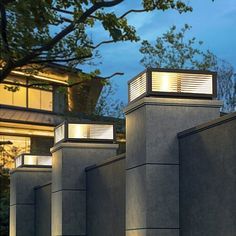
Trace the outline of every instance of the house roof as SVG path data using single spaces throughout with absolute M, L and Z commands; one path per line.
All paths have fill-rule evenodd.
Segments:
M 18 108 L 10 108 L 0 105 L 0 119 L 1 121 L 10 122 L 20 123 L 29 124 L 41 125 L 56 126 L 61 123 L 66 119 L 70 121 L 75 121 L 73 122 L 84 120 L 82 117 L 76 116 L 68 116 L 52 113 L 40 111 L 34 111 L 26 110 Z

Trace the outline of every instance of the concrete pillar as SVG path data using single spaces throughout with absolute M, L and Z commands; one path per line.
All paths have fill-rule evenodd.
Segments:
M 35 234 L 35 198 L 34 187 L 45 183 L 51 180 L 51 169 L 45 168 L 19 168 L 12 170 L 11 174 L 10 185 L 10 236 L 31 236 Z
M 127 141 L 126 156 L 126 236 L 179 236 L 179 150 L 177 137 L 177 133 L 215 118 L 219 117 L 221 102 L 212 100 L 203 100 L 181 99 L 146 97 L 128 105 L 125 110 L 126 118 L 126 137 Z
M 62 143 L 53 147 L 51 150 L 53 156 L 52 189 L 52 236 L 65 235 L 86 235 L 86 177 L 85 168 L 110 157 L 115 156 L 118 146 L 117 144 L 86 143 Z

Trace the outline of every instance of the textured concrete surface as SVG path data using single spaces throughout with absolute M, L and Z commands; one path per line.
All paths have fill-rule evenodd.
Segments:
M 73 191 L 66 190 L 68 191 L 61 191 L 53 193 L 52 194 L 52 235 L 84 235 L 86 230 L 86 220 L 85 222 L 86 216 L 86 195 L 85 191 L 79 191 L 71 190 Z
M 35 230 L 34 213 L 35 215 L 34 205 L 20 204 L 16 205 L 10 206 L 10 236 L 30 236 L 35 235 Z
M 34 187 L 42 184 L 51 180 L 51 169 L 29 168 L 18 168 L 20 169 L 15 169 L 11 172 L 10 191 L 10 236 L 31 236 L 35 234 L 35 200 Z
M 126 137 L 127 141 L 126 156 L 126 235 L 172 235 L 173 231 L 175 235 L 179 235 L 179 147 L 177 133 L 186 129 L 210 120 L 219 117 L 221 102 L 217 101 L 190 99 L 180 99 L 158 98 L 150 97 L 141 99 L 128 105 L 125 110 L 126 116 Z
M 179 193 L 178 195 L 179 187 L 179 165 L 159 165 L 147 164 L 147 165 L 128 170 L 126 174 L 127 179 L 126 184 L 126 193 L 127 199 L 126 206 L 126 229 L 147 228 L 179 228 Z
M 83 143 L 79 145 L 74 144 L 70 145 L 72 143 L 68 143 L 64 144 L 61 144 L 61 148 L 56 149 L 56 151 L 51 154 L 53 155 L 52 162 L 52 169 L 53 167 L 52 176 L 52 192 L 64 189 L 86 189 L 85 176 L 85 168 L 93 164 L 111 157 L 116 155 L 116 150 L 117 152 L 118 145 L 114 144 L 108 144 L 104 145 L 96 144 L 91 145 L 91 143 L 89 144 Z
M 10 190 L 10 205 L 17 204 L 34 204 L 34 188 L 35 186 L 43 184 L 49 181 L 51 181 L 51 169 L 39 168 L 19 168 L 14 170 L 15 171 L 11 173 Z
M 138 230 L 126 231 L 126 236 L 179 236 L 179 229 L 140 229 Z
M 207 236 L 211 235 L 218 236 L 234 236 L 236 231 L 236 178 L 236 113 L 235 113 L 216 120 L 208 124 L 203 125 L 184 132 L 180 136 L 180 208 L 181 236 Z
M 129 168 L 146 163 L 179 163 L 177 133 L 192 127 L 219 117 L 220 113 L 220 103 L 216 101 L 201 100 L 177 99 L 144 98 L 130 105 L 126 109 L 126 128 L 127 150 L 126 149 L 127 157 L 127 168 Z
M 86 175 L 87 177 L 87 235 L 90 236 L 124 236 L 125 234 L 125 155 L 121 155 L 116 158 L 108 159 L 110 160 L 104 162 L 100 165 L 87 169 Z
M 52 172 L 52 235 L 86 235 L 86 179 L 85 168 L 95 163 L 116 155 L 118 144 L 106 144 L 84 143 L 63 143 L 55 146 L 51 149 L 53 157 Z
M 51 236 L 51 182 L 47 184 L 43 185 L 36 188 L 35 189 L 35 235 L 38 236 Z

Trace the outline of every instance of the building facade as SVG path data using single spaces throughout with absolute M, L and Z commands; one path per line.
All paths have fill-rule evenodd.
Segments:
M 104 78 L 95 78 L 88 80 L 82 78 L 83 73 L 80 71 L 71 71 L 62 65 L 51 64 L 39 70 L 34 74 L 30 74 L 20 71 L 13 71 L 0 85 L 0 142 L 4 143 L 9 141 L 13 144 L 6 144 L 2 146 L 3 149 L 0 154 L 3 161 L 9 155 L 15 156 L 21 153 L 44 154 L 50 154 L 50 148 L 52 147 L 54 138 L 54 128 L 64 120 L 78 121 L 85 119 L 89 119 L 89 115 L 94 111 L 96 105 L 104 83 Z

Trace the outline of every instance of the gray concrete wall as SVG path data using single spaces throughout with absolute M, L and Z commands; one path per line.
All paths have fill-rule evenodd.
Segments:
M 93 164 L 111 157 L 115 156 L 118 148 L 118 144 L 88 143 L 62 143 L 55 146 L 51 149 L 53 157 L 52 168 L 52 236 L 65 235 L 86 235 L 86 179 L 85 168 Z
M 51 182 L 48 183 L 37 187 L 35 187 L 35 236 L 51 236 Z
M 99 164 L 93 166 L 86 169 L 87 189 L 87 234 L 85 235 L 92 236 L 125 236 L 125 155 L 123 154 Z
M 143 98 L 135 102 L 129 104 L 125 110 L 126 116 L 126 137 L 127 141 L 126 154 L 126 236 L 134 235 L 146 236 L 166 235 L 179 236 L 179 148 L 178 144 L 177 133 L 183 130 L 210 120 L 219 116 L 221 102 L 209 100 L 185 99 L 161 98 L 151 97 L 149 98 Z
M 234 236 L 236 233 L 236 169 L 236 112 L 206 124 L 188 130 L 179 134 L 180 150 L 180 220 L 181 236 Z
M 10 236 L 31 236 L 35 234 L 35 196 L 34 187 L 45 183 L 51 180 L 51 169 L 41 168 L 18 168 L 11 171 L 10 188 Z

